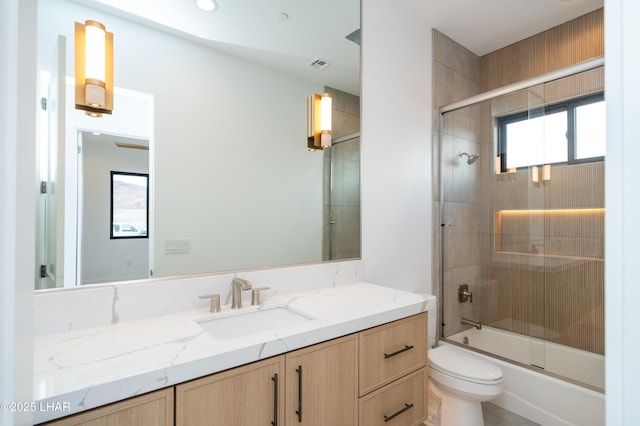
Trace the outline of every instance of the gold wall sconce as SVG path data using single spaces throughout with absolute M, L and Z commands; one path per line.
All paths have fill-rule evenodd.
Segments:
M 103 114 L 111 114 L 113 109 L 113 33 L 107 32 L 104 25 L 96 21 L 88 20 L 83 24 L 75 22 L 75 103 L 76 109 L 84 110 L 88 116 L 99 117 Z
M 329 148 L 331 147 L 332 129 L 332 99 L 330 93 L 325 93 L 321 95 L 315 94 L 307 98 L 307 119 L 308 129 L 307 133 L 308 139 L 307 149 L 310 151 Z
M 531 178 L 533 183 L 545 182 L 550 181 L 550 164 L 546 164 L 539 167 L 534 165 L 531 169 Z

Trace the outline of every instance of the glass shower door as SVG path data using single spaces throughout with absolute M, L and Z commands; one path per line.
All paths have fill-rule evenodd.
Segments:
M 604 311 L 604 130 L 597 120 L 603 121 L 603 72 L 600 68 L 491 99 L 443 114 L 441 125 L 441 267 L 443 316 L 442 335 L 456 342 L 592 386 L 603 389 Z M 482 331 L 471 326 L 482 324 Z

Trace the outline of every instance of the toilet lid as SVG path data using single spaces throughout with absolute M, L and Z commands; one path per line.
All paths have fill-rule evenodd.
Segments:
M 451 345 L 445 345 L 428 351 L 429 364 L 433 368 L 447 374 L 469 381 L 478 381 L 483 383 L 500 381 L 503 375 L 501 369 L 497 366 L 477 356 L 470 354 Z

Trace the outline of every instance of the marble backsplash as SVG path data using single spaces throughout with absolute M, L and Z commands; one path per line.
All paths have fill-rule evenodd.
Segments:
M 36 292 L 34 299 L 34 311 L 36 316 L 34 322 L 34 336 L 42 336 L 93 327 L 171 314 L 203 308 L 209 304 L 208 299 L 199 299 L 200 295 L 220 294 L 222 305 L 230 303 L 230 283 L 235 276 L 251 281 L 254 288 L 269 286 L 270 290 L 262 292 L 264 299 L 273 296 L 356 283 L 362 281 L 362 262 L 358 260 L 351 260 L 289 267 L 243 271 L 235 273 L 213 274 L 154 279 L 125 283 L 115 283 L 92 285 L 76 289 L 55 289 Z M 245 291 L 242 295 L 243 305 L 250 305 L 251 291 Z

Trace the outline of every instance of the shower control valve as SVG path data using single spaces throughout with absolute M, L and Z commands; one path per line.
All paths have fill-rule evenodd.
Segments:
M 468 284 L 463 284 L 458 287 L 458 293 L 459 303 L 463 303 L 467 302 L 472 303 L 473 301 L 473 293 L 469 291 L 469 287 Z

